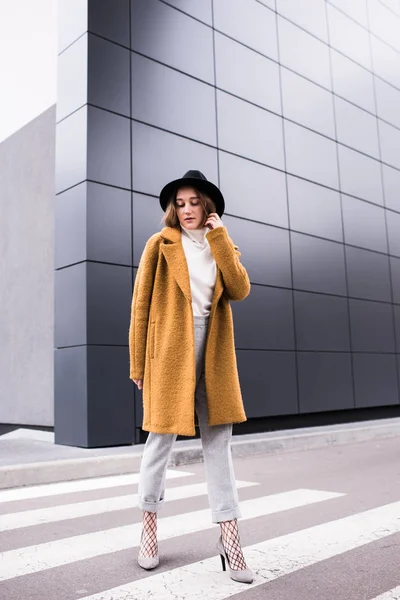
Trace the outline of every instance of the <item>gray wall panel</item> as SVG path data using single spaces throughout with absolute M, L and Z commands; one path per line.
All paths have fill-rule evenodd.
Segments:
M 131 0 L 132 50 L 161 62 L 209 83 L 214 84 L 213 39 L 211 28 L 168 5 L 158 0 Z
M 346 353 L 310 352 L 299 352 L 298 357 L 299 385 L 299 393 L 300 413 L 306 413 L 345 409 L 354 408 L 354 400 L 351 375 L 351 363 L 350 354 Z
M 396 355 L 362 354 L 355 353 L 353 356 L 355 388 L 355 393 L 356 407 L 368 407 L 380 405 L 384 406 L 399 403 L 399 396 L 398 383 L 396 371 Z
M 349 326 L 347 299 L 338 297 L 300 292 L 294 292 L 294 298 L 296 333 L 297 349 L 301 351 L 341 351 L 346 352 L 350 351 Z
M 291 232 L 293 277 L 294 288 L 309 291 L 342 295 L 346 295 L 346 284 L 345 271 L 344 248 L 341 244 L 319 239 L 313 237 Z
M 290 252 L 288 231 L 277 228 L 232 217 L 224 216 L 223 221 L 228 229 L 230 235 L 242 254 L 241 260 L 248 272 L 251 282 L 261 284 L 291 288 Z
M 388 353 L 395 352 L 395 339 L 393 325 L 392 307 L 388 304 L 360 300 L 350 299 L 350 317 L 352 341 L 352 350 L 355 352 L 375 352 Z
M 266 415 L 279 415 L 296 414 L 298 410 L 295 356 L 293 352 L 256 351 L 248 350 L 237 350 L 237 356 L 238 368 L 242 391 L 246 404 L 246 411 L 248 418 L 262 417 Z M 253 391 L 257 389 L 257 395 Z
M 56 111 L 54 106 L 0 144 L 0 389 L 0 423 L 29 425 L 52 426 L 54 421 L 54 362 L 53 351 L 54 329 L 54 186 Z

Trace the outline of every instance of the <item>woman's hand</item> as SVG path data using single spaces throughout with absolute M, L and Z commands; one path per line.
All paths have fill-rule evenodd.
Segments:
M 141 379 L 133 379 L 133 381 L 137 386 L 140 391 L 143 387 L 143 380 Z
M 210 230 L 215 229 L 219 227 L 223 227 L 224 226 L 221 219 L 217 213 L 210 213 L 207 218 L 206 223 L 205 221 L 205 226 L 209 228 Z

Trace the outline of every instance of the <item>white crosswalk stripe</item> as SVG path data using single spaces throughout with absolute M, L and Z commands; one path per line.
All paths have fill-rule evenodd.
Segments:
M 252 588 L 263 584 L 311 565 L 400 531 L 400 501 L 374 509 L 326 523 L 247 547 L 245 551 L 247 560 L 257 574 Z M 209 559 L 151 576 L 138 581 L 83 598 L 80 600 L 147 600 L 151 598 L 159 600 L 186 600 L 190 589 L 190 600 L 223 600 L 243 591 L 243 584 L 236 583 L 225 576 L 221 577 L 221 567 L 217 556 Z M 397 597 L 388 595 L 378 598 L 386 600 Z
M 99 478 L 94 478 L 49 484 L 36 485 L 31 487 L 6 490 L 0 490 L 0 503 L 5 502 L 15 501 L 61 495 L 71 493 L 104 489 L 114 487 L 137 484 L 139 479 L 139 473 L 116 476 L 111 476 Z M 190 476 L 191 473 L 180 471 L 168 470 L 166 475 L 167 479 L 175 479 Z
M 63 505 L 49 508 L 45 508 L 28 511 L 19 512 L 11 514 L 0 515 L 0 532 L 31 526 L 54 522 L 87 516 L 105 513 L 132 508 L 137 506 L 137 494 L 128 495 Z M 168 489 L 166 494 L 165 501 L 171 501 L 195 497 L 207 494 L 207 483 L 195 484 Z M 239 489 L 252 486 L 257 484 L 249 482 L 237 481 L 237 486 Z
M 142 526 L 140 522 L 134 524 L 92 533 L 4 552 L 1 558 L 0 581 L 29 574 L 126 549 L 132 548 L 139 539 Z M 242 520 L 250 519 L 340 497 L 340 493 L 303 489 L 299 489 L 285 492 L 241 502 Z M 158 540 L 164 540 L 212 528 L 209 509 L 185 513 L 172 517 L 158 518 Z
M 370 600 L 400 600 L 400 586 L 397 587 L 392 589 Z

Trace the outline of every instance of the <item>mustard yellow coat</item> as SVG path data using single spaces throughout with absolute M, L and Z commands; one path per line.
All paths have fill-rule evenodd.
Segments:
M 194 402 L 196 371 L 195 360 L 194 325 L 189 273 L 182 243 L 180 228 L 165 227 L 162 231 L 155 234 L 148 240 L 140 261 L 133 293 L 129 334 L 130 364 L 130 379 L 143 379 L 143 430 L 156 433 L 171 433 L 186 436 L 195 436 L 195 417 Z M 209 426 L 246 421 L 237 369 L 232 313 L 230 302 L 244 299 L 250 293 L 250 283 L 246 270 L 239 260 L 240 252 L 233 243 L 224 226 L 209 231 L 206 235 L 217 266 L 217 275 L 209 321 L 205 354 L 205 382 L 208 406 Z

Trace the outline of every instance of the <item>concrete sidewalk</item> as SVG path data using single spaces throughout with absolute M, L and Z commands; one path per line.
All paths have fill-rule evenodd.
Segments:
M 92 449 L 84 449 L 54 444 L 54 434 L 47 432 L 20 429 L 0 436 L 0 489 L 94 477 L 131 473 L 139 470 L 141 455 L 144 445 Z M 307 450 L 329 446 L 390 438 L 400 436 L 400 418 L 378 420 L 271 432 L 265 433 L 233 436 L 232 451 L 234 457 Z M 189 439 L 176 442 L 171 455 L 170 466 L 179 466 L 202 462 L 201 439 Z

